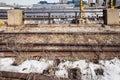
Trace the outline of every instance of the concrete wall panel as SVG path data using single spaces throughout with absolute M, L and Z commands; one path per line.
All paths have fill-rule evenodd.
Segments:
M 8 18 L 8 25 L 12 25 L 10 26 L 17 25 L 22 25 L 23 23 L 23 11 L 21 10 L 10 10 L 7 12 Z

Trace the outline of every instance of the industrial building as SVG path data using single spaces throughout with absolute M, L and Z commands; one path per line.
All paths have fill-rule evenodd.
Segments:
M 120 6 L 120 0 L 116 0 L 116 6 Z
M 67 3 L 67 0 L 59 0 L 59 4 L 60 3 L 64 4 Z
M 104 1 L 105 0 L 96 0 L 96 5 L 98 6 L 102 6 Z
M 89 6 L 92 2 L 93 4 L 93 0 L 88 0 L 88 1 Z
M 36 8 L 47 9 L 61 9 L 70 8 L 74 8 L 75 5 L 73 4 L 67 4 L 55 3 L 46 3 L 42 4 L 41 3 L 37 4 L 33 4 L 32 8 Z
M 74 3 L 76 7 L 80 5 L 79 2 L 80 4 L 80 0 L 73 0 L 73 4 Z
M 74 7 L 79 7 L 80 5 L 80 0 L 72 0 L 72 3 L 76 6 Z M 83 1 L 83 5 L 86 5 L 88 3 L 85 1 Z

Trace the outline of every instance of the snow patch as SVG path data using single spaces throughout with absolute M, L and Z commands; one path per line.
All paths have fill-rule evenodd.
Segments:
M 55 70 L 55 75 L 58 77 L 68 78 L 68 69 L 72 69 L 75 68 L 80 69 L 80 70 L 82 74 L 82 80 L 120 80 L 120 60 L 116 58 L 112 60 L 99 60 L 99 64 L 97 64 L 90 62 L 89 63 L 84 60 L 74 61 L 67 61 L 61 62 L 57 67 L 56 65 L 57 70 Z M 10 65 L 16 60 L 12 58 L 0 58 L 0 71 L 9 71 L 13 72 L 28 73 L 43 73 L 43 71 L 54 65 L 54 61 L 52 60 L 48 60 L 42 59 L 38 61 L 39 60 L 28 60 L 24 61 L 21 65 L 17 66 Z M 94 70 L 103 70 L 103 74 L 99 74 Z

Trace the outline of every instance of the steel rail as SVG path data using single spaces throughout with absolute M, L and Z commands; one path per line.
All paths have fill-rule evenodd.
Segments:
M 86 35 L 114 35 L 115 34 L 120 35 L 120 32 L 117 32 L 107 31 L 105 32 L 0 32 L 0 35 L 9 35 L 13 34 L 14 35 L 23 34 L 27 35 L 28 34 L 47 34 L 49 35 L 54 34 L 52 35 L 57 34 L 73 34 Z
M 74 43 L 76 44 L 72 43 L 15 43 L 23 46 L 31 45 L 36 46 L 78 46 L 87 47 L 85 46 L 89 47 L 93 46 L 91 47 L 96 47 L 99 46 L 97 47 L 102 46 L 105 47 L 103 46 L 108 47 L 120 47 L 120 44 L 93 44 L 89 43 L 91 44 L 83 43 L 84 44 L 80 43 L 81 44 Z M 0 43 L 0 46 L 4 46 L 8 44 L 8 43 L 3 43 L 4 42 Z M 10 46 L 11 44 L 12 46 L 12 43 L 9 43 Z

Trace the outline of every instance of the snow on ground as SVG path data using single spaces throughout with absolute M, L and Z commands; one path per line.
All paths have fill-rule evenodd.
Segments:
M 76 68 L 80 69 L 80 70 L 82 74 L 82 80 L 120 80 L 120 60 L 116 58 L 112 60 L 99 60 L 99 64 L 97 64 L 90 62 L 86 62 L 85 60 L 73 61 L 67 61 L 61 62 L 57 67 L 56 65 L 57 69 L 55 72 L 55 75 L 58 77 L 63 77 L 68 78 L 68 69 Z M 14 72 L 27 73 L 43 73 L 43 71 L 54 65 L 54 61 L 50 60 L 46 60 L 42 59 L 38 61 L 39 60 L 27 60 L 23 62 L 23 63 L 18 66 L 16 66 L 10 65 L 16 60 L 12 58 L 0 58 L 0 71 L 10 71 Z M 103 74 L 96 74 L 96 71 L 94 70 L 99 70 L 97 69 L 103 70 Z
M 28 73 L 43 73 L 43 70 L 47 69 L 47 68 L 53 64 L 53 61 L 49 61 L 43 60 L 39 61 L 35 60 L 28 60 L 22 63 L 22 64 L 17 67 L 19 67 L 19 71 L 17 72 Z
M 44 59 L 39 61 L 35 60 L 28 60 L 24 61 L 21 65 L 17 66 L 10 65 L 14 62 L 14 59 L 12 58 L 4 58 L 2 59 L 1 57 L 0 62 L 0 71 L 10 71 L 14 72 L 27 73 L 43 73 L 43 70 L 47 69 L 48 67 L 53 65 L 53 61 L 48 60 L 50 61 L 44 60 Z

